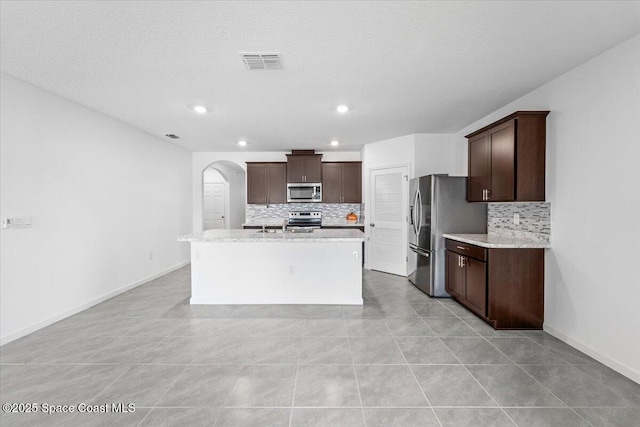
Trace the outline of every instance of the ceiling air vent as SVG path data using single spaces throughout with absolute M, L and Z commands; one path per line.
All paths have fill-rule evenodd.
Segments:
M 165 134 L 165 136 L 171 139 L 179 139 L 179 136 L 178 136 L 174 134 Z
M 262 69 L 280 69 L 281 65 L 280 58 L 278 53 L 241 53 L 242 58 L 245 64 L 249 70 Z

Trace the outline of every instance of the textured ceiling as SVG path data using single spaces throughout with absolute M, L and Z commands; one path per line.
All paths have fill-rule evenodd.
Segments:
M 193 151 L 260 151 L 314 148 L 327 151 L 330 139 L 341 140 L 340 150 L 358 150 L 363 144 L 412 133 L 452 133 L 639 32 L 640 28 L 640 1 L 538 2 L 407 2 L 401 1 L 347 2 L 302 1 L 298 2 L 114 1 L 1 1 L 1 71 L 113 117 L 161 138 L 167 132 L 181 136 L 174 143 Z M 247 71 L 238 52 L 281 52 L 283 69 Z M 188 107 L 201 102 L 212 110 L 204 116 L 197 116 Z M 334 107 L 342 102 L 353 108 L 346 116 L 336 113 Z M 237 139 L 246 139 L 250 145 L 242 149 L 236 146 Z

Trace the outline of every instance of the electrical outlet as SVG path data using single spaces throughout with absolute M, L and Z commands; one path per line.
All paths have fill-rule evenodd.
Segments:
M 154 252 L 150 251 L 148 253 L 148 260 L 152 260 L 153 258 L 153 253 Z
M 519 225 L 520 223 L 520 218 L 519 213 L 514 213 L 513 219 L 513 223 L 516 225 Z
M 295 266 L 291 265 L 289 267 L 289 275 L 295 275 Z

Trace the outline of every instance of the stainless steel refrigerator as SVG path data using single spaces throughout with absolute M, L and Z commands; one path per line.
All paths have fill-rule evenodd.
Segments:
M 436 297 L 445 297 L 449 296 L 445 289 L 445 250 L 444 233 L 486 233 L 487 225 L 487 203 L 466 203 L 466 177 L 452 177 L 445 175 L 428 175 L 410 181 L 409 253 L 413 256 L 409 259 L 409 280 L 417 287 L 429 295 Z

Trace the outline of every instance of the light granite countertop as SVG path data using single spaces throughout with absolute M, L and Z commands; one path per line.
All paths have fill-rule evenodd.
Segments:
M 493 234 L 444 234 L 442 237 L 487 248 L 550 248 L 550 242 L 541 242 L 533 240 L 512 238 Z
M 343 227 L 364 227 L 365 225 L 364 223 L 359 221 L 355 222 L 349 222 L 348 223 L 346 219 L 336 218 L 326 218 L 328 219 L 323 219 L 322 224 L 322 226 L 329 226 L 336 227 L 334 226 Z
M 345 220 L 347 219 L 331 219 L 327 218 L 322 220 L 322 226 L 341 227 L 349 228 L 350 227 L 363 227 L 366 225 L 362 222 L 350 223 Z M 254 221 L 242 224 L 242 226 L 260 227 L 263 226 L 276 227 L 274 226 L 281 227 L 284 220 L 273 220 L 269 219 L 269 220 L 258 221 Z
M 351 228 L 343 229 L 315 229 L 310 233 L 298 233 L 286 232 L 284 233 L 280 230 L 274 233 L 262 233 L 261 230 L 249 229 L 231 229 L 209 230 L 199 233 L 185 235 L 178 237 L 178 241 L 197 242 L 283 242 L 291 243 L 300 242 L 345 242 L 364 241 L 364 233 L 359 230 Z

